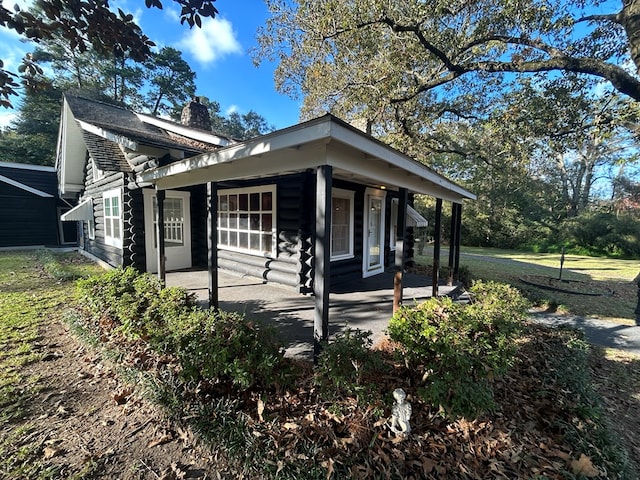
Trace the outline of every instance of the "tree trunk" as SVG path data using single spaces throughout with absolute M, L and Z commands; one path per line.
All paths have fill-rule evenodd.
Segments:
M 638 71 L 640 71 L 640 0 L 623 0 L 623 7 L 619 16 L 619 20 L 626 32 L 630 48 L 631 57 Z

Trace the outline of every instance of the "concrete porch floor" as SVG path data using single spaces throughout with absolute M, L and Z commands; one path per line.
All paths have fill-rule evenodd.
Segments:
M 264 283 L 261 279 L 220 270 L 218 274 L 219 284 L 219 303 L 222 310 L 242 313 L 248 318 L 253 318 L 275 326 L 286 349 L 286 355 L 309 359 L 313 357 L 313 331 L 314 299 L 313 295 L 301 295 L 287 287 Z M 329 331 L 331 338 L 347 326 L 352 328 L 372 331 L 374 344 L 383 336 L 393 310 L 393 273 L 387 272 L 369 278 L 332 286 L 330 296 Z M 166 280 L 167 286 L 180 286 L 194 293 L 203 307 L 208 308 L 208 284 L 207 271 L 201 270 L 167 272 Z M 431 277 L 405 273 L 403 277 L 403 296 L 405 306 L 424 300 L 432 295 Z M 456 287 L 440 285 L 439 295 L 446 295 L 452 292 Z

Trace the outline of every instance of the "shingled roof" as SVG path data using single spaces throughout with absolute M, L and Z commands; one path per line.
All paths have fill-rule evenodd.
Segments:
M 127 161 L 123 152 L 117 143 L 105 139 L 90 132 L 84 131 L 82 132 L 86 147 L 97 166 L 100 170 L 111 171 L 131 172 L 132 168 Z
M 179 135 L 143 121 L 135 112 L 118 106 L 67 94 L 65 97 L 76 121 L 84 122 L 119 136 L 124 137 L 137 143 L 164 148 L 173 148 L 196 154 L 213 151 L 218 147 Z

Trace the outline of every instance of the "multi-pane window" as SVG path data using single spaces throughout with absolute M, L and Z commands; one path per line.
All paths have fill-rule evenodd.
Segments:
M 340 189 L 333 189 L 332 194 L 332 214 L 331 237 L 331 259 L 336 260 L 353 257 L 354 192 Z
M 276 185 L 269 185 L 244 189 L 233 189 L 220 191 L 218 195 L 218 247 L 261 255 L 276 255 L 276 226 L 275 222 L 276 202 Z
M 168 197 L 168 195 L 163 202 L 164 222 L 164 233 L 165 247 L 184 246 L 184 215 L 183 198 Z M 154 239 L 154 245 L 157 249 L 157 200 L 154 196 L 153 207 L 154 229 L 153 235 Z
M 122 248 L 122 230 L 121 207 L 121 193 L 119 189 L 103 192 L 104 220 L 104 227 L 105 243 L 115 247 Z

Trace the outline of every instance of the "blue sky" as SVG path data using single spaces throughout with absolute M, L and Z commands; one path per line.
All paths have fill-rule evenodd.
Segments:
M 183 52 L 183 57 L 196 73 L 197 94 L 219 101 L 223 114 L 235 110 L 244 113 L 252 109 L 265 117 L 269 123 L 282 128 L 298 123 L 299 103 L 276 92 L 273 77 L 274 65 L 264 61 L 258 68 L 253 65 L 249 50 L 257 46 L 257 29 L 264 24 L 269 14 L 263 0 L 217 0 L 216 5 L 221 14 L 217 18 L 204 20 L 202 28 L 189 29 L 188 25 L 180 25 L 178 5 L 171 0 L 163 0 L 164 10 L 145 8 L 143 0 L 112 0 L 111 4 L 133 15 L 145 34 L 160 47 L 171 46 Z M 23 43 L 15 32 L 0 28 L 0 57 L 5 63 L 5 67 L 15 72 L 23 55 L 33 49 L 33 44 Z M 0 127 L 5 126 L 15 116 L 15 111 L 0 108 Z M 5 7 L 17 3 L 24 7 L 29 4 L 22 1 L 4 0 Z

